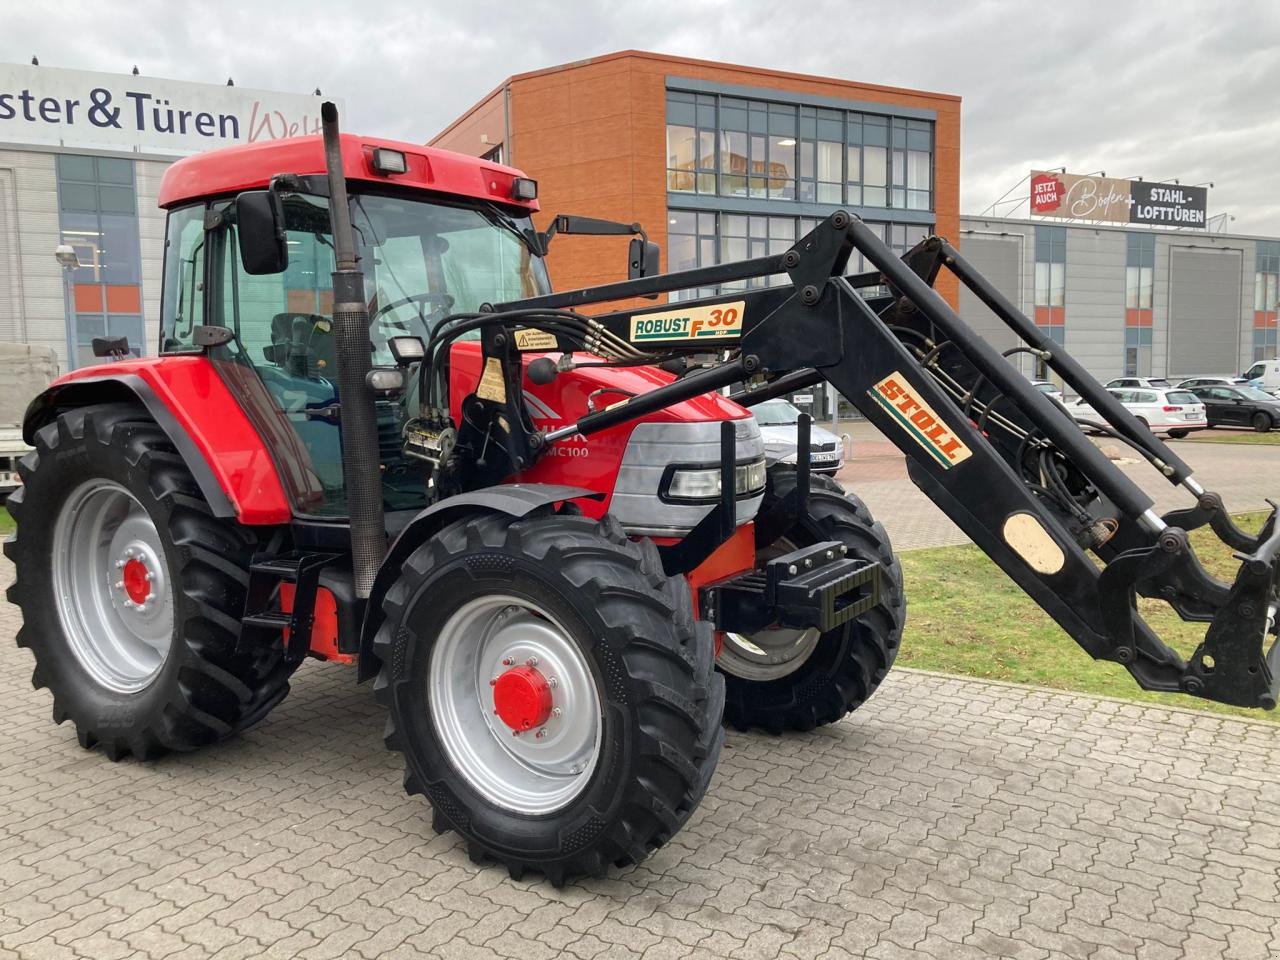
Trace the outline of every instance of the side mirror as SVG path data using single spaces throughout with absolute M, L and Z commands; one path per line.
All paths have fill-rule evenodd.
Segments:
M 658 275 L 660 271 L 660 246 L 641 237 L 634 237 L 629 244 L 629 255 L 628 278 L 633 279 Z
M 241 192 L 236 199 L 236 220 L 241 259 L 245 272 L 251 275 L 264 275 L 282 273 L 288 265 L 288 248 L 285 235 L 283 205 L 277 192 L 269 189 Z

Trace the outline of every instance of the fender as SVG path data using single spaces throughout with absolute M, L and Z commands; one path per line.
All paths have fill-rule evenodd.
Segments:
M 67 409 L 105 402 L 139 402 L 169 439 L 188 466 L 215 516 L 236 519 L 244 525 L 271 525 L 291 522 L 292 510 L 267 447 L 211 363 L 202 356 L 170 356 L 129 361 L 72 372 L 63 376 L 30 402 L 23 418 L 23 436 L 31 444 L 36 431 Z
M 382 599 L 396 578 L 405 559 L 415 549 L 445 526 L 468 515 L 483 513 L 496 513 L 518 518 L 525 516 L 540 508 L 576 499 L 602 500 L 605 494 L 573 486 L 532 483 L 512 483 L 472 491 L 441 500 L 417 514 L 398 534 L 380 567 L 367 601 L 361 630 L 357 680 L 361 683 L 377 674 L 381 661 L 373 651 L 373 640 L 382 619 Z

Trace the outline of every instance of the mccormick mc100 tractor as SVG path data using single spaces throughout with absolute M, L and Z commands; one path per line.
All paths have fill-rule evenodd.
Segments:
M 143 759 L 205 745 L 253 726 L 286 696 L 290 676 L 306 656 L 357 664 L 390 714 L 385 744 L 404 755 L 406 789 L 429 799 L 436 829 L 459 831 L 473 855 L 558 882 L 642 859 L 680 830 L 706 791 L 722 745 L 722 723 L 777 732 L 833 723 L 867 701 L 895 661 L 906 613 L 901 571 L 882 526 L 834 481 L 814 474 L 806 420 L 794 462 L 769 462 L 750 406 L 826 380 L 906 453 L 911 479 L 1092 656 L 1123 664 L 1142 687 L 1265 709 L 1277 702 L 1275 514 L 1256 537 L 1241 531 L 1185 464 L 939 238 L 929 237 L 899 259 L 856 217 L 836 211 L 785 253 L 665 275 L 639 226 L 564 216 L 535 231 L 536 184 L 512 168 L 410 144 L 339 135 L 335 107 L 323 105 L 323 136 L 230 148 L 173 164 L 160 191 L 168 222 L 159 356 L 128 360 L 118 339 L 95 344 L 115 361 L 56 380 L 27 410 L 23 489 L 11 499 L 20 645 L 35 655 L 34 685 L 51 690 L 54 721 L 72 720 L 82 746 Z M 1055 373 L 1189 499 L 1185 508 L 1163 516 L 1050 399 L 959 319 L 931 285 L 941 269 L 953 272 Z M 632 235 L 629 281 L 559 294 L 550 291 L 543 259 L 556 233 Z M 1138 615 L 1136 596 L 1158 598 L 1208 633 L 1187 659 L 1166 645 Z M 1209 576 L 1192 551 L 1186 531 L 1208 524 L 1242 559 L 1234 584 Z M 656 296 L 709 289 L 726 291 L 710 298 L 653 302 Z M 846 274 L 855 249 L 871 269 Z

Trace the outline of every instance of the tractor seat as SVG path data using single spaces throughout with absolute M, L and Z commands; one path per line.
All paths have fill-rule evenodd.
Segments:
M 319 377 L 332 378 L 336 370 L 331 318 L 311 313 L 282 312 L 272 317 L 272 350 L 271 361 L 292 376 L 313 379 Z

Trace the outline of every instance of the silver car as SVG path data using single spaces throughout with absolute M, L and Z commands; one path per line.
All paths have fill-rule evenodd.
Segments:
M 767 464 L 782 463 L 795 464 L 798 450 L 798 437 L 797 424 L 802 411 L 784 399 L 772 399 L 750 408 L 758 423 L 764 441 Z M 814 423 L 810 432 L 810 463 L 812 472 L 828 475 L 835 475 L 844 464 L 844 446 L 841 438 Z

